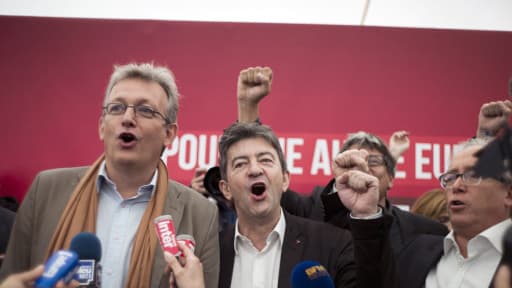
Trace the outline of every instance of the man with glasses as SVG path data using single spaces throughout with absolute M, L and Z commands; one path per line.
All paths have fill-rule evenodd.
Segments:
M 466 142 L 462 149 L 454 155 L 448 171 L 440 177 L 441 186 L 446 190 L 448 209 L 453 229 L 446 237 L 437 237 L 430 235 L 421 235 L 410 244 L 398 258 L 398 263 L 400 270 L 402 287 L 489 287 L 502 255 L 502 239 L 506 229 L 512 225 L 510 217 L 512 202 L 512 186 L 510 180 L 503 178 L 497 179 L 480 177 L 472 170 L 477 161 L 475 155 L 488 141 L 477 138 Z
M 165 273 L 167 264 L 158 243 L 153 221 L 158 216 L 169 214 L 173 217 L 176 234 L 189 234 L 195 238 L 195 253 L 202 263 L 206 287 L 217 287 L 219 258 L 217 210 L 215 206 L 192 190 L 169 179 L 166 167 L 160 158 L 163 151 L 173 140 L 177 132 L 178 92 L 172 72 L 164 67 L 158 67 L 151 64 L 129 64 L 115 68 L 106 91 L 102 113 L 99 118 L 99 137 L 104 146 L 104 153 L 91 167 L 55 169 L 41 172 L 35 179 L 18 212 L 1 272 L 2 278 L 10 274 L 27 270 L 44 261 L 57 250 L 68 249 L 71 239 L 78 233 L 84 231 L 95 233 L 101 241 L 102 251 L 102 287 L 156 287 L 169 285 L 169 274 Z
M 321 194 L 321 197 L 325 212 L 325 220 L 337 226 L 346 227 L 346 219 L 349 212 L 342 204 L 339 198 L 336 180 L 344 169 L 363 171 L 376 177 L 379 181 L 379 204 L 385 211 L 393 216 L 393 223 L 390 230 L 390 239 L 394 255 L 398 256 L 411 240 L 421 234 L 445 235 L 449 232 L 444 225 L 426 218 L 404 211 L 391 204 L 387 198 L 387 192 L 392 188 L 395 172 L 396 161 L 392 156 L 385 144 L 379 137 L 366 132 L 358 132 L 350 135 L 345 141 L 340 153 L 335 157 L 333 165 L 338 168 L 333 169 L 334 177 L 324 189 Z M 353 163 L 345 163 L 338 160 L 346 153 L 352 153 L 359 150 L 364 150 L 368 152 L 366 159 L 359 156 L 353 156 Z

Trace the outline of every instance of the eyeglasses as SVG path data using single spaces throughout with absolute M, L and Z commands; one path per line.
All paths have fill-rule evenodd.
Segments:
M 109 103 L 103 107 L 105 113 L 109 115 L 123 115 L 129 107 L 133 108 L 136 116 L 138 115 L 148 119 L 152 119 L 156 117 L 156 115 L 160 116 L 164 120 L 166 124 L 170 124 L 170 120 L 165 116 L 151 107 L 146 105 L 129 105 L 121 103 Z
M 380 166 L 385 164 L 384 158 L 382 155 L 378 155 L 370 154 L 367 161 L 369 167 L 373 167 Z
M 442 174 L 439 178 L 441 186 L 441 187 L 446 188 L 451 188 L 458 178 L 461 177 L 462 183 L 468 185 L 479 185 L 482 179 L 482 177 L 476 175 L 476 173 L 472 170 L 468 170 L 463 173 L 449 172 Z

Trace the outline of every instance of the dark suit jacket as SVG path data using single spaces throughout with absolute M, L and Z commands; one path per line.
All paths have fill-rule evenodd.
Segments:
M 345 230 L 336 228 L 323 223 L 301 218 L 285 213 L 286 227 L 282 250 L 278 283 L 278 287 L 290 287 L 290 281 L 291 273 L 295 265 L 306 260 L 317 261 L 327 269 L 337 287 L 394 287 L 392 276 L 394 267 L 392 255 L 387 236 L 391 219 L 387 216 L 374 220 L 351 220 L 352 234 Z M 221 263 L 219 279 L 219 287 L 224 288 L 230 287 L 234 262 L 234 237 L 235 227 L 231 225 L 230 229 L 222 232 L 220 237 L 221 253 Z
M 316 186 L 311 195 L 307 196 L 303 196 L 292 190 L 288 190 L 282 194 L 281 201 L 281 205 L 284 210 L 293 215 L 311 219 L 324 222 L 325 214 L 324 210 L 324 206 L 322 203 L 321 195 L 323 188 L 318 186 Z
M 397 257 L 411 241 L 415 239 L 420 235 L 426 235 L 441 236 L 434 238 L 441 239 L 447 235 L 449 231 L 446 226 L 422 216 L 414 214 L 404 211 L 397 207 L 392 205 L 386 200 L 386 207 L 393 217 L 393 224 L 391 228 L 390 235 L 391 245 Z
M 395 279 L 399 281 L 402 288 L 415 287 L 423 287 L 427 275 L 430 270 L 438 261 L 442 254 L 443 239 L 449 230 L 443 225 L 427 218 L 404 211 L 386 201 L 385 213 L 392 216 L 392 223 L 389 234 L 389 238 L 394 258 L 397 262 L 395 271 L 396 275 Z M 284 192 L 281 202 L 284 209 L 295 215 L 324 221 L 341 228 L 350 229 L 350 212 L 341 202 L 337 194 L 330 194 L 334 180 L 331 180 L 324 188 L 316 187 L 311 196 L 305 197 L 300 195 L 293 191 Z M 415 248 L 422 252 L 417 255 Z M 418 260 L 419 256 L 424 258 Z
M 418 236 L 404 247 L 397 261 L 398 271 L 400 271 L 400 278 L 399 276 L 400 287 L 407 288 L 419 288 L 424 287 L 427 276 L 431 269 L 435 267 L 439 261 L 443 253 L 443 241 L 444 237 L 439 235 L 430 235 L 424 234 Z
M 0 271 L 0 279 L 12 273 L 27 270 L 38 264 L 43 263 L 47 247 L 55 230 L 61 215 L 71 195 L 87 167 L 79 168 L 65 168 L 44 171 L 38 174 L 17 213 L 10 240 L 5 260 Z M 218 280 L 218 269 L 219 258 L 217 209 L 215 205 L 193 190 L 173 181 L 169 181 L 168 190 L 163 212 L 172 216 L 177 234 L 188 234 L 193 236 L 196 242 L 195 253 L 200 259 L 203 265 L 206 283 L 207 287 L 215 287 Z M 163 276 L 166 265 L 161 249 L 157 249 L 153 263 L 151 282 L 151 287 L 169 287 L 168 277 Z
M 5 208 L 1 207 L 0 208 L 0 255 L 5 253 L 10 235 L 12 226 L 14 222 L 15 217 L 15 213 Z M 2 261 L 0 258 L 0 268 L 2 264 Z

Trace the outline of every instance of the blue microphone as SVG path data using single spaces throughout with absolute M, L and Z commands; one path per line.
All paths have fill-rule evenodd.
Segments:
M 296 265 L 292 271 L 291 280 L 291 288 L 335 288 L 334 284 L 327 270 L 320 263 L 313 261 L 303 261 Z
M 96 235 L 88 232 L 81 232 L 74 237 L 71 242 L 70 249 L 78 254 L 79 261 L 78 265 L 78 269 L 75 275 L 74 279 L 80 283 L 80 287 L 101 287 L 101 269 L 99 262 L 101 259 L 101 245 L 100 241 Z
M 36 281 L 34 286 L 37 288 L 49 288 L 54 287 L 59 280 L 63 280 L 67 283 L 72 279 L 75 272 L 78 266 L 79 259 L 77 253 L 73 252 L 74 251 L 59 250 L 52 255 L 45 264 L 44 272 Z

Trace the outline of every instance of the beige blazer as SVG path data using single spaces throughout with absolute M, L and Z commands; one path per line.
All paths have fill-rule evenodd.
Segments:
M 36 176 L 17 213 L 6 255 L 0 271 L 0 279 L 4 278 L 11 273 L 27 270 L 45 261 L 44 256 L 52 236 L 72 192 L 87 169 L 87 166 L 77 168 L 66 168 L 43 171 Z M 173 218 L 177 234 L 191 234 L 196 240 L 195 255 L 199 257 L 203 265 L 206 287 L 217 287 L 219 268 L 219 254 L 217 208 L 215 205 L 198 193 L 183 185 L 170 180 L 163 214 L 170 214 Z M 154 260 L 151 281 L 151 287 L 169 287 L 167 275 L 163 275 L 166 264 L 161 249 L 157 249 L 156 255 Z

